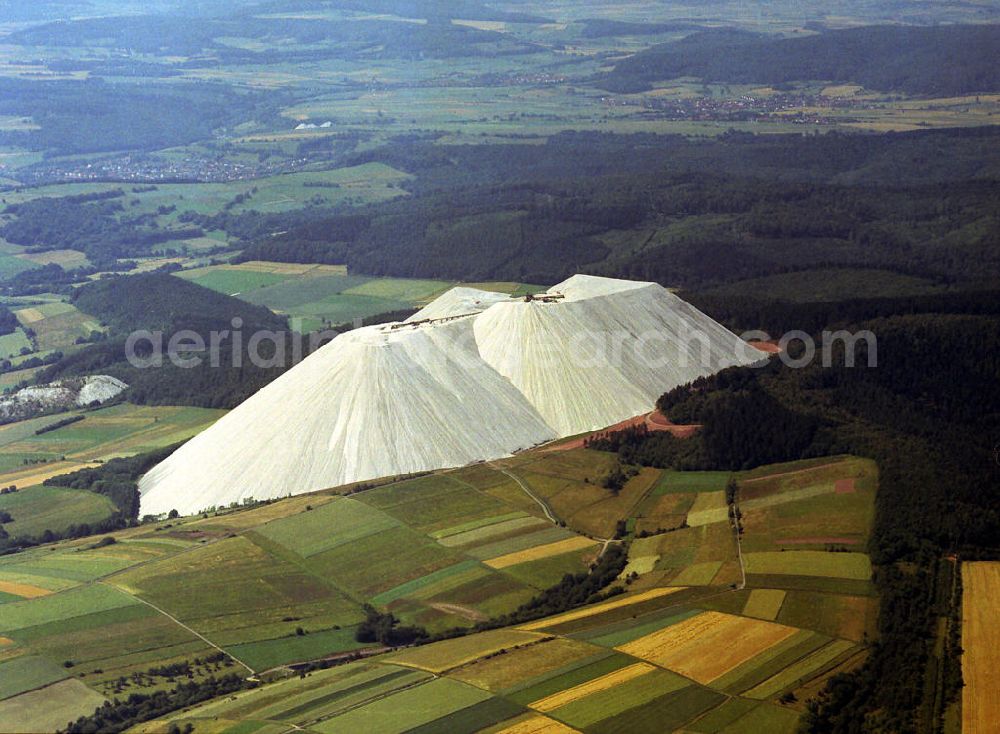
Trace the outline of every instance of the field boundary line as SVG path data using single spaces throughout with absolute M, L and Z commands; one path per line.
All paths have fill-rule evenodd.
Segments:
M 440 674 L 430 673 L 430 677 L 416 681 L 405 686 L 381 693 L 352 705 L 342 710 L 311 720 L 304 722 L 305 726 L 309 726 L 336 718 L 357 709 L 396 694 L 416 688 L 427 684 L 442 677 Z M 412 670 L 420 670 L 415 668 Z
M 812 467 L 785 472 L 746 479 L 738 480 L 740 484 L 751 483 L 809 472 L 810 472 L 835 466 L 849 460 L 846 456 L 844 459 Z
M 527 495 L 541 507 L 548 520 L 557 526 L 560 522 L 546 502 L 533 493 L 526 483 L 508 469 L 489 463 L 491 467 L 499 471 L 515 481 Z
M 249 671 L 252 675 L 256 675 L 256 671 L 247 664 L 234 656 L 226 650 L 203 635 L 182 622 L 172 615 L 154 604 L 120 587 L 114 586 L 102 581 L 98 582 L 122 592 L 139 602 L 151 608 L 172 621 L 179 626 L 200 639 L 207 644 L 233 660 Z

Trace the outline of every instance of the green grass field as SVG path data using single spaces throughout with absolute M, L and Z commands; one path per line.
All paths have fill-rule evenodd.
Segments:
M 354 730 L 363 730 L 385 732 L 403 732 L 445 717 L 452 713 L 485 701 L 490 698 L 489 694 L 476 688 L 445 678 L 439 678 L 413 687 L 376 701 L 361 709 L 356 709 L 313 725 L 312 728 L 325 734 Z
M 833 553 L 818 551 L 795 551 L 781 552 L 744 553 L 749 574 L 782 574 L 806 576 L 816 576 L 862 580 L 871 578 L 871 563 L 864 553 Z
M 99 320 L 78 310 L 69 303 L 59 301 L 32 305 L 16 310 L 15 313 L 23 328 L 29 328 L 35 332 L 35 341 L 38 351 L 67 350 L 74 346 L 78 338 L 89 338 L 94 331 L 101 332 L 105 331 Z
M 303 660 L 311 660 L 327 655 L 357 649 L 362 646 L 354 639 L 355 627 L 348 627 L 338 629 L 310 631 L 300 636 L 295 634 L 272 640 L 266 640 L 238 645 L 233 645 L 228 648 L 230 653 L 256 670 L 266 670 L 280 665 Z
M 310 557 L 336 547 L 401 525 L 399 521 L 354 499 L 338 498 L 332 502 L 293 517 L 274 521 L 259 528 L 258 532 L 304 557 Z
M 6 699 L 29 690 L 43 686 L 69 677 L 70 673 L 60 665 L 40 657 L 24 656 L 0 663 L 0 699 Z
M 33 486 L 11 494 L 0 495 L 0 510 L 8 511 L 15 520 L 3 526 L 12 537 L 27 536 L 39 536 L 46 530 L 61 531 L 71 524 L 96 523 L 109 517 L 116 510 L 113 504 L 107 497 L 85 490 L 74 490 L 55 487 Z
M 326 266 L 300 266 L 297 273 L 295 267 L 262 262 L 258 263 L 244 263 L 238 266 L 212 266 L 181 271 L 176 275 L 202 285 L 289 316 L 292 327 L 305 332 L 327 325 L 333 326 L 384 313 L 421 307 L 457 283 L 446 281 L 398 278 L 376 278 L 330 272 L 333 268 Z M 536 292 L 544 287 L 508 282 L 475 284 L 485 289 L 511 293 Z
M 39 625 L 62 621 L 85 615 L 133 605 L 138 602 L 116 589 L 102 585 L 93 585 L 31 600 L 4 605 L 2 629 L 5 634 L 16 634 L 18 630 Z
M 66 726 L 67 722 L 74 721 L 80 716 L 89 715 L 106 701 L 104 697 L 77 680 L 63 680 L 0 702 L 0 730 L 13 732 L 26 731 L 52 731 Z
M 190 438 L 222 415 L 223 411 L 189 407 L 143 406 L 121 404 L 93 411 L 69 413 L 83 415 L 85 420 L 36 436 L 35 431 L 54 422 L 51 416 L 0 426 L 0 486 L 16 485 L 19 492 L 0 496 L 0 508 L 9 511 L 15 520 L 4 527 L 12 535 L 39 535 L 47 529 L 60 532 L 70 524 L 95 523 L 108 517 L 115 508 L 105 497 L 87 491 L 38 486 L 46 478 L 68 473 L 89 462 L 136 454 L 179 443 Z
M 202 271 L 197 270 L 181 271 L 178 276 L 209 289 L 228 295 L 244 295 L 252 291 L 268 286 L 283 282 L 289 278 L 274 273 L 262 272 L 254 272 L 246 270 L 228 270 L 207 268 Z
M 732 475 L 728 472 L 686 472 L 664 471 L 654 488 L 652 494 L 659 495 L 687 492 L 714 492 L 724 490 L 729 479 Z
M 25 349 L 32 350 L 32 344 L 22 328 L 18 328 L 14 332 L 0 336 L 0 358 L 9 358 L 17 356 Z

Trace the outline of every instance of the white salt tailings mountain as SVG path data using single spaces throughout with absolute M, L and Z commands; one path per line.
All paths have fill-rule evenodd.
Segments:
M 472 333 L 471 317 L 433 326 L 365 327 L 341 335 L 251 397 L 145 475 L 140 483 L 142 513 L 158 514 L 176 508 L 184 514 L 249 498 L 273 498 L 377 477 L 461 465 L 481 457 L 498 457 L 556 437 L 523 395 L 479 358 Z
M 743 343 L 732 333 L 657 284 L 576 275 L 549 290 L 564 296 L 557 301 L 513 299 L 490 307 L 475 320 L 474 331 L 482 358 L 516 386 L 560 437 L 602 428 L 650 410 L 656 399 L 668 389 L 715 372 L 736 362 L 747 363 L 761 359 L 759 353 L 751 359 L 738 360 L 737 348 Z
M 548 440 L 605 427 L 651 409 L 657 397 L 668 389 L 735 364 L 750 364 L 762 357 L 733 334 L 657 284 L 576 275 L 541 295 L 525 299 L 468 288 L 453 288 L 404 323 L 366 327 L 342 334 L 198 435 L 140 479 L 141 512 L 155 514 L 175 509 L 185 513 L 244 500 L 274 498 L 385 476 L 463 465 L 476 460 L 497 458 Z

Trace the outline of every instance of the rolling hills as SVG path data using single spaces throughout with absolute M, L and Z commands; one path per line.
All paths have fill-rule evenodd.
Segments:
M 820 80 L 858 83 L 875 90 L 948 95 L 995 90 L 1000 84 L 995 65 L 989 60 L 1000 39 L 1000 29 L 996 25 L 915 27 L 885 25 L 839 30 L 801 37 L 783 38 L 730 30 L 716 30 L 693 34 L 678 42 L 654 46 L 618 63 L 604 83 L 616 91 L 642 91 L 655 81 L 690 76 L 713 82 L 782 84 L 795 81 Z

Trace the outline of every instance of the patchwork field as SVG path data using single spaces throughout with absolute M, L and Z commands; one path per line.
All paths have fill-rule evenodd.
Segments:
M 148 524 L 113 534 L 117 543 L 98 546 L 90 539 L 62 542 L 0 559 L 0 679 L 1 716 L 22 716 L 39 687 L 85 687 L 88 705 L 106 697 L 170 687 L 169 680 L 149 673 L 154 665 L 188 663 L 194 680 L 225 672 L 262 673 L 268 684 L 176 713 L 140 729 L 151 732 L 192 723 L 197 730 L 270 733 L 296 727 L 318 732 L 376 729 L 380 731 L 651 732 L 678 729 L 701 732 L 793 731 L 803 704 L 780 703 L 783 694 L 805 689 L 857 660 L 862 638 L 875 634 L 873 597 L 821 584 L 866 584 L 870 569 L 865 555 L 810 547 L 779 551 L 758 524 L 744 533 L 744 557 L 747 587 L 742 586 L 736 538 L 725 517 L 691 526 L 689 514 L 717 512 L 727 473 L 642 472 L 616 497 L 596 483 L 614 459 L 582 448 L 559 453 L 531 452 L 495 466 L 481 464 L 338 494 L 335 489 L 254 507 Z M 603 546 L 579 530 L 613 533 L 620 522 L 655 516 L 664 503 L 683 520 L 677 529 L 626 532 L 630 563 L 617 583 L 624 592 L 538 620 L 388 652 L 354 637 L 367 603 L 433 632 L 480 623 L 511 611 L 570 574 L 585 572 Z M 853 458 L 804 467 L 777 466 L 736 477 L 754 499 L 789 496 L 743 512 L 745 517 L 775 508 L 795 508 L 798 523 L 819 523 L 808 503 L 829 497 L 853 502 L 874 492 Z M 150 429 L 127 408 L 100 431 L 53 437 L 80 455 L 96 456 L 127 417 Z M 343 657 L 365 649 L 367 658 L 295 678 L 286 666 L 305 660 Z M 851 478 L 862 491 L 803 495 L 818 471 L 834 483 Z M 14 426 L 0 449 L 36 440 L 32 429 Z M 25 503 L 36 492 L 65 490 L 35 487 L 12 495 Z M 145 440 L 141 430 L 123 434 L 135 444 Z M 547 510 L 568 523 L 564 528 L 547 518 Z M 866 527 L 845 528 L 863 537 Z
M 66 415 L 83 415 L 84 420 L 38 435 L 34 432 L 58 420 L 50 416 L 0 426 L 0 486 L 17 486 L 18 492 L 0 496 L 0 509 L 11 513 L 13 521 L 3 526 L 11 536 L 40 535 L 47 529 L 61 531 L 71 524 L 94 523 L 109 517 L 114 507 L 105 497 L 86 491 L 39 486 L 45 479 L 74 471 L 78 468 L 119 456 L 128 456 L 180 443 L 199 432 L 222 415 L 223 411 L 190 407 L 140 406 L 123 404 L 92 411 L 72 411 Z
M 13 311 L 24 328 L 29 328 L 35 333 L 35 345 L 38 351 L 63 350 L 71 348 L 79 338 L 90 338 L 93 332 L 103 333 L 105 330 L 97 319 L 80 311 L 70 303 L 59 301 L 29 306 Z

